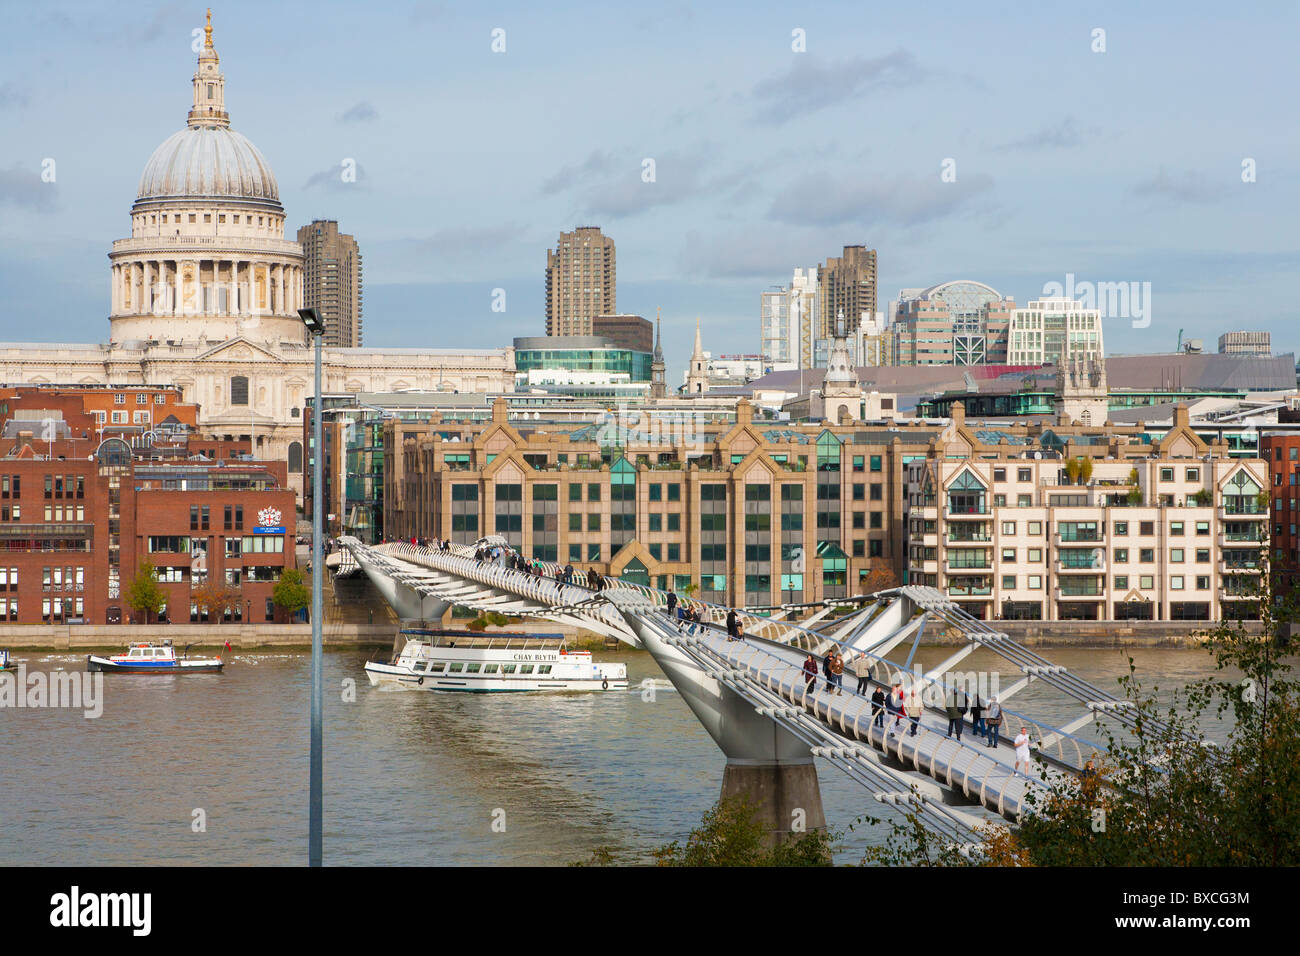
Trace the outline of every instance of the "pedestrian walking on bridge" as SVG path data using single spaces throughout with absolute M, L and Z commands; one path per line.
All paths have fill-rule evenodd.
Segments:
M 948 719 L 948 727 L 946 736 L 951 737 L 955 728 L 957 739 L 960 743 L 964 725 L 964 719 L 968 709 L 968 698 L 962 689 L 958 687 L 949 693 L 946 703 L 946 712 Z

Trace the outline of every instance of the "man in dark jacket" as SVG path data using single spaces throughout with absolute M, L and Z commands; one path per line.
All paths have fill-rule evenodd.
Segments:
M 739 640 L 740 636 L 740 630 L 738 617 L 734 609 L 730 609 L 727 614 L 726 625 L 729 641 Z
M 673 590 L 669 590 L 667 597 L 667 613 L 670 618 L 674 618 L 678 599 L 677 596 Z
M 883 728 L 884 711 L 886 696 L 882 688 L 878 686 L 871 695 L 872 719 L 872 724 Z
M 968 699 L 962 688 L 956 688 L 949 692 L 946 703 L 946 711 L 948 719 L 947 737 L 951 737 L 955 726 L 957 739 L 960 743 L 964 724 L 964 720 L 968 707 Z

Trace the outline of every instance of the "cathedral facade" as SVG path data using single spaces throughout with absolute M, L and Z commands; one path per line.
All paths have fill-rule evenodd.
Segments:
M 109 341 L 103 345 L 0 343 L 0 381 L 12 384 L 50 383 L 71 385 L 172 384 L 181 387 L 184 401 L 200 404 L 199 430 L 219 438 L 249 437 L 256 457 L 289 461 L 291 486 L 302 493 L 302 414 L 313 387 L 313 350 L 297 312 L 303 302 L 303 251 L 298 242 L 285 238 L 286 219 L 270 164 L 247 138 L 232 129 L 224 98 L 224 81 L 209 19 L 193 82 L 193 99 L 185 127 L 165 140 L 147 161 L 132 208 L 130 237 L 112 243 Z M 324 392 L 429 390 L 499 392 L 514 388 L 514 349 L 329 348 L 324 351 Z

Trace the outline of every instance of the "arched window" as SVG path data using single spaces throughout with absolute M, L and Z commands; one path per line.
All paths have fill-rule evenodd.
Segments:
M 236 405 L 247 406 L 249 402 L 249 382 L 246 376 L 238 375 L 232 377 L 230 383 L 230 405 Z
M 300 442 L 291 442 L 288 447 L 288 472 L 293 473 L 298 472 L 302 470 L 303 463 L 302 446 Z

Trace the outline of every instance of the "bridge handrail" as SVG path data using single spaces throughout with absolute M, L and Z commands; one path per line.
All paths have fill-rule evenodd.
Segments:
M 742 610 L 736 611 L 747 626 L 742 626 L 742 633 L 824 657 L 824 651 L 833 645 L 841 649 L 848 662 L 867 656 L 886 669 L 893 684 L 908 676 L 908 685 L 918 677 L 925 684 L 932 684 L 943 690 L 945 699 L 950 688 L 942 679 L 931 679 L 914 673 L 909 675 L 900 666 L 877 654 L 852 648 L 842 641 L 790 622 L 777 621 Z M 468 546 L 452 544 L 447 551 L 400 541 L 386 545 L 391 551 L 421 557 L 453 558 L 460 566 L 460 573 L 468 572 L 483 583 L 503 584 L 508 580 L 517 586 L 516 575 L 526 579 L 534 590 L 530 596 L 546 600 L 536 589 L 543 581 L 555 588 L 568 587 L 597 597 L 601 592 L 580 584 L 568 584 L 508 567 L 497 560 L 478 560 Z M 1072 770 L 1082 770 L 1084 752 L 1097 753 L 1104 749 L 1097 743 L 1017 711 L 1002 707 L 1002 714 L 1013 717 L 1037 731 L 1039 741 L 1053 734 L 1058 760 Z M 637 591 L 657 608 L 667 610 L 667 591 L 623 579 L 602 576 L 608 587 Z M 711 620 L 725 615 L 731 608 L 694 598 L 687 598 L 690 603 L 704 607 Z M 902 587 L 881 592 L 878 596 L 893 595 L 908 597 Z M 1065 748 L 1068 741 L 1073 747 L 1074 763 L 1067 758 Z M 485 565 L 487 574 L 498 571 L 494 581 L 482 581 Z M 774 630 L 784 639 L 771 638 L 762 632 Z M 936 705 L 926 705 L 934 709 L 941 709 Z M 552 596 L 561 596 L 556 589 Z

